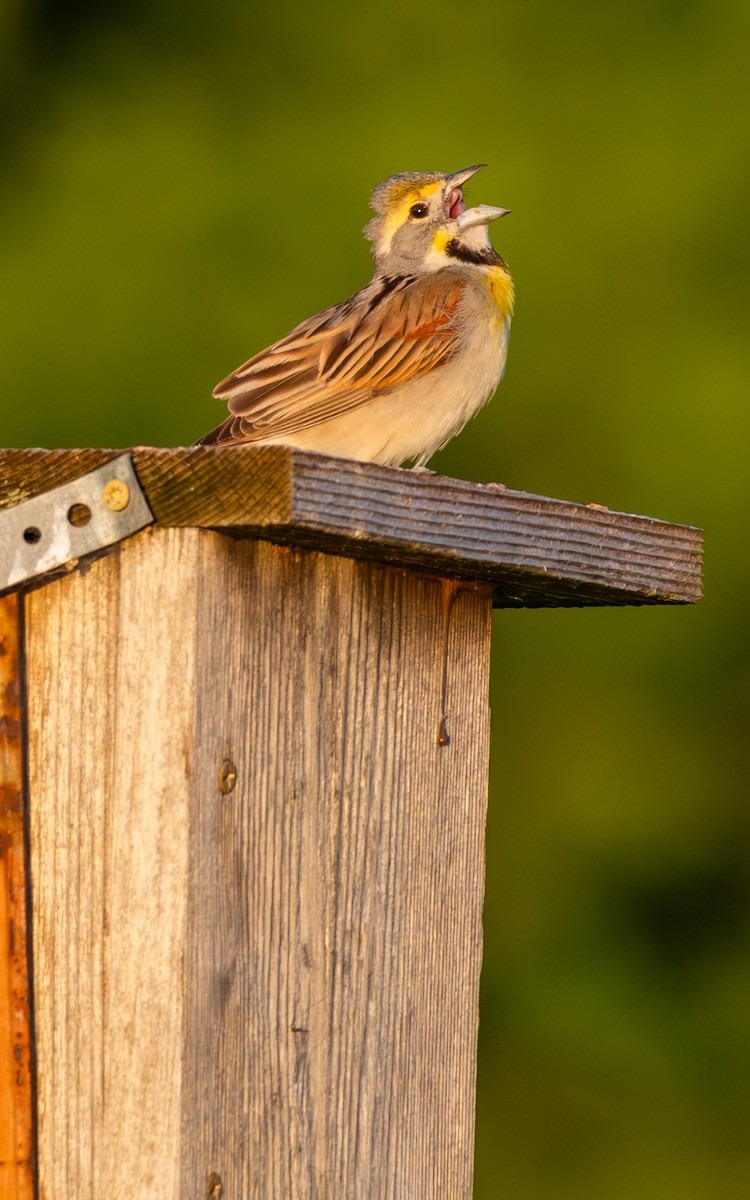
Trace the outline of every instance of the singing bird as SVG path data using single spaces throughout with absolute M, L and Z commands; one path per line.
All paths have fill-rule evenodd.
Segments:
M 485 205 L 465 207 L 462 185 L 481 168 L 475 166 L 453 173 L 424 172 L 396 174 L 374 189 L 370 204 L 376 214 L 363 231 L 372 244 L 376 270 L 372 281 L 352 297 L 302 322 L 281 340 L 251 358 L 218 385 L 213 394 L 228 401 L 229 416 L 196 444 L 223 446 L 278 443 L 352 459 L 390 465 L 409 463 L 419 467 L 461 430 L 493 394 L 503 374 L 514 298 L 513 282 L 504 261 L 489 243 L 488 224 L 509 211 Z

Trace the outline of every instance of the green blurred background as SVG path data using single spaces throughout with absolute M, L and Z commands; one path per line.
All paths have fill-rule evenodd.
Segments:
M 750 9 L 746 0 L 660 0 L 404 4 L 252 7 L 237 1 L 5 0 L 0 12 L 0 368 L 3 378 L 1 443 L 22 446 L 187 444 L 219 420 L 224 407 L 209 397 L 214 382 L 305 316 L 355 291 L 370 275 L 369 250 L 361 236 L 371 187 L 395 171 L 491 164 L 470 186 L 470 198 L 514 210 L 492 233 L 517 280 L 518 302 L 506 378 L 495 401 L 432 465 L 445 473 L 705 526 L 707 533 L 706 600 L 694 609 L 498 612 L 494 634 L 493 754 L 481 1025 L 476 1197 L 529 1200 L 743 1200 L 750 1195 L 750 843 L 747 620 L 748 260 Z

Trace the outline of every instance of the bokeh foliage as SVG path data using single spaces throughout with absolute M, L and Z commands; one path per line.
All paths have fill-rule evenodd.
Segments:
M 480 1061 L 476 1196 L 479 1200 L 744 1200 L 750 1188 L 749 667 L 747 628 L 748 287 L 750 9 L 744 0 L 638 0 L 410 5 L 390 0 L 366 7 L 161 0 L 6 0 L 0 11 L 0 225 L 2 445 L 188 444 L 222 415 L 209 390 L 229 369 L 317 309 L 356 290 L 370 275 L 368 249 L 360 237 L 371 186 L 395 171 L 491 164 L 471 185 L 470 197 L 514 210 L 492 233 L 517 278 L 518 303 L 507 376 L 494 403 L 432 465 L 447 473 L 702 525 L 707 529 L 707 599 L 694 609 L 497 613 L 492 694 L 494 729 Z

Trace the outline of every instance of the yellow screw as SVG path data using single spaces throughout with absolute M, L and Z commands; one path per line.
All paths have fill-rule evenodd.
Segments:
M 123 481 L 115 478 L 110 480 L 105 486 L 102 494 L 104 503 L 112 512 L 120 512 L 126 508 L 130 500 L 130 493 L 127 484 Z

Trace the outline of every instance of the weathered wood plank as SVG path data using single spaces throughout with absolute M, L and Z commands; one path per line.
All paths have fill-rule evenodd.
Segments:
M 189 975 L 198 980 L 186 1073 L 185 1111 L 195 1122 L 195 1140 L 184 1149 L 182 1195 L 196 1195 L 209 1170 L 218 1175 L 232 1198 L 470 1197 L 488 739 L 489 592 L 316 554 L 237 542 L 228 550 L 214 546 L 201 574 L 202 631 L 197 673 L 211 672 L 234 702 L 220 707 L 206 691 L 200 693 L 194 791 Z M 222 799 L 215 781 L 224 758 L 236 765 L 237 787 Z M 444 710 L 450 744 L 437 744 Z M 238 1121 L 237 1100 L 245 1091 L 251 1101 Z
M 329 1196 L 468 1200 L 471 1190 L 488 734 L 487 688 L 491 595 L 486 585 L 443 582 L 397 569 L 197 530 L 152 530 L 137 535 L 82 575 L 71 575 L 29 595 L 30 767 L 35 892 L 40 1178 L 54 1200 L 119 1200 L 142 1194 L 234 1200 L 323 1200 Z
M 25 799 L 22 735 L 22 704 L 21 649 L 22 599 L 13 593 L 0 599 L 0 1200 L 33 1200 L 33 1123 L 31 1026 L 28 941 L 29 925 L 26 908 Z
M 239 535 L 309 546 L 337 554 L 402 565 L 451 577 L 490 582 L 497 607 L 516 607 L 691 603 L 701 596 L 702 536 L 695 528 L 501 488 L 316 455 L 281 446 L 258 447 L 169 449 L 137 448 L 131 452 L 150 505 L 159 524 L 221 528 Z M 118 451 L 92 450 L 0 451 L 0 508 L 93 469 Z
M 189 762 L 193 725 L 194 576 L 196 531 L 161 531 L 157 548 L 148 534 L 123 544 L 122 550 L 27 596 L 28 715 L 40 1196 L 56 1200 L 121 1200 L 138 1194 L 178 1198 L 185 922 L 187 898 Z M 153 570 L 154 554 L 162 560 L 162 570 Z

